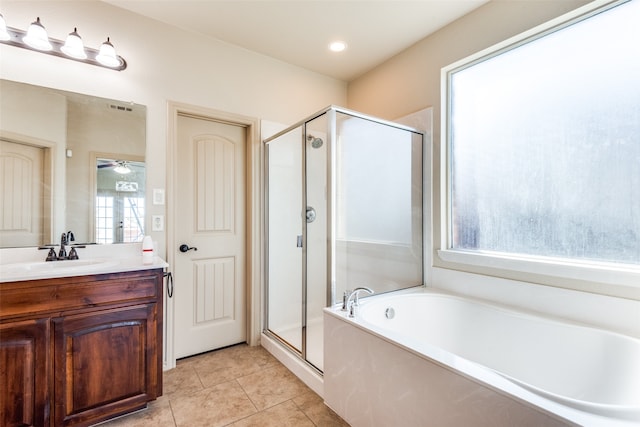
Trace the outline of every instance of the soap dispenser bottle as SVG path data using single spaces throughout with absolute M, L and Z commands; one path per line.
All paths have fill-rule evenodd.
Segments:
M 142 252 L 143 264 L 153 264 L 153 259 L 154 253 L 153 242 L 150 236 L 144 236 L 142 243 Z

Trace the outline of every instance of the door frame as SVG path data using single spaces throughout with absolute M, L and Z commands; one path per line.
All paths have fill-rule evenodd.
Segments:
M 263 263 L 263 235 L 262 231 L 263 203 L 263 177 L 262 168 L 263 150 L 260 138 L 260 123 L 259 119 L 204 107 L 196 106 L 168 100 L 167 187 L 167 260 L 170 266 L 175 265 L 174 253 L 177 243 L 175 222 L 179 220 L 176 198 L 178 171 L 177 163 L 178 145 L 177 131 L 178 127 L 178 115 L 185 114 L 194 117 L 244 127 L 246 131 L 245 151 L 246 179 L 246 297 L 246 307 L 247 343 L 252 346 L 259 344 L 261 328 L 260 304 L 263 285 L 262 267 Z M 165 302 L 166 323 L 164 340 L 165 345 L 164 370 L 176 367 L 174 344 L 175 326 L 174 299 L 166 297 Z

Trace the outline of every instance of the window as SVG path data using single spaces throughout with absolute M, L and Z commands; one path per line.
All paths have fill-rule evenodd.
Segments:
M 108 244 L 113 243 L 114 226 L 113 222 L 114 216 L 114 198 L 106 196 L 98 196 L 96 199 L 96 243 L 103 244 Z
M 640 46 L 640 0 L 614 3 L 524 39 L 508 41 L 498 47 L 448 67 L 442 71 L 447 85 L 445 130 L 448 146 L 446 155 L 448 192 L 446 211 L 447 230 L 441 255 L 444 260 L 454 252 L 482 256 L 484 261 L 468 261 L 479 265 L 489 258 L 507 260 L 500 266 L 517 270 L 522 266 L 508 259 L 591 268 L 630 269 L 638 273 L 640 265 Z M 586 280 L 601 280 L 586 274 Z
M 129 243 L 142 241 L 144 234 L 144 197 L 127 196 L 126 193 L 114 192 L 115 195 L 110 195 L 110 191 L 103 191 L 96 198 L 96 242 L 101 244 L 118 243 Z

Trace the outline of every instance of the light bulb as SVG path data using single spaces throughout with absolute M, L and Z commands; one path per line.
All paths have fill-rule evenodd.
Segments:
M 118 58 L 116 54 L 115 50 L 108 37 L 106 42 L 101 45 L 98 55 L 96 56 L 96 60 L 101 64 L 108 67 L 117 67 L 123 64 Z
M 125 175 L 131 173 L 132 171 L 125 162 L 119 162 L 117 166 L 115 167 L 114 167 L 113 171 L 121 175 Z
M 11 38 L 7 30 L 6 23 L 1 13 L 0 15 L 0 41 L 5 41 L 10 39 Z
M 82 40 L 77 32 L 77 28 L 74 28 L 74 31 L 68 35 L 64 45 L 60 49 L 64 54 L 73 58 L 78 59 L 86 59 L 87 57 Z
M 331 51 L 336 52 L 340 52 L 344 51 L 347 47 L 346 43 L 342 41 L 335 41 L 331 43 L 330 42 L 329 48 Z
M 29 27 L 26 35 L 23 40 L 26 44 L 34 49 L 44 51 L 48 51 L 52 50 L 52 46 L 49 40 L 45 29 L 40 22 L 39 16 L 36 21 L 32 23 Z

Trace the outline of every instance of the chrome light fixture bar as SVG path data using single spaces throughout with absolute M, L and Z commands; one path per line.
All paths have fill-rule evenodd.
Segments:
M 127 66 L 125 59 L 116 54 L 114 47 L 109 38 L 102 44 L 99 50 L 84 46 L 76 28 L 68 35 L 65 42 L 47 36 L 46 30 L 40 21 L 39 17 L 32 23 L 27 31 L 5 26 L 7 25 L 3 17 L 0 13 L 0 43 L 22 48 L 84 63 L 120 71 L 124 70 Z

